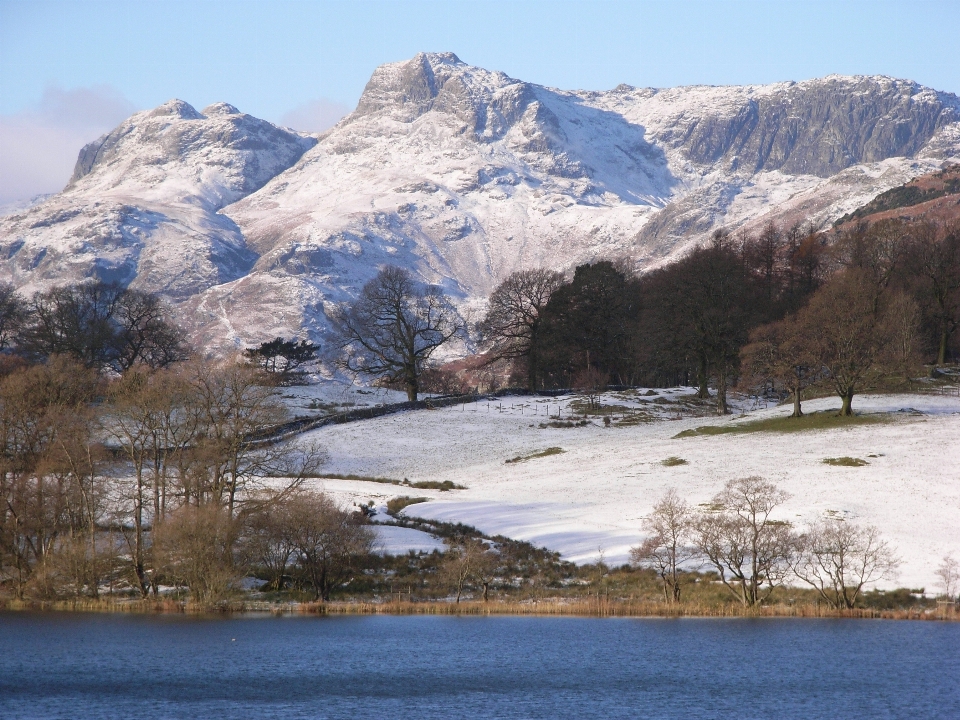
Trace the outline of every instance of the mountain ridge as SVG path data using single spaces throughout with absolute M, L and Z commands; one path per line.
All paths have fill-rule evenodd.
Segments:
M 692 86 L 662 89 L 619 87 L 606 91 L 556 90 L 465 64 L 452 53 L 422 53 L 409 60 L 380 66 L 371 76 L 355 111 L 325 132 L 311 137 L 246 117 L 224 102 L 198 111 L 178 100 L 137 115 L 81 151 L 73 179 L 61 194 L 21 214 L 0 218 L 0 262 L 27 291 L 55 282 L 58 274 L 32 261 L 44 247 L 64 257 L 63 231 L 100 236 L 90 228 L 103 222 L 122 239 L 87 252 L 86 276 L 95 276 L 95 263 L 126 270 L 117 279 L 166 295 L 203 345 L 224 350 L 281 335 L 323 340 L 331 304 L 349 299 L 384 263 L 403 265 L 427 282 L 440 284 L 466 309 L 478 307 L 497 282 L 517 268 L 541 266 L 564 269 L 602 257 L 625 258 L 643 270 L 671 260 L 718 227 L 749 228 L 772 218 L 802 217 L 825 226 L 884 191 L 960 158 L 960 100 L 954 95 L 885 76 L 838 76 L 754 86 Z M 133 257 L 135 246 L 146 252 L 148 263 Z M 66 216 L 79 209 L 85 225 Z M 119 202 L 120 208 L 103 206 L 104 198 Z

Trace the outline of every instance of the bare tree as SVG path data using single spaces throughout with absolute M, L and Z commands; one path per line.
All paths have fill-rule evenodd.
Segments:
M 798 314 L 797 325 L 806 349 L 827 372 L 829 381 L 842 401 L 841 415 L 853 415 L 852 404 L 854 395 L 862 386 L 880 375 L 885 369 L 884 359 L 890 343 L 889 325 L 878 307 L 877 290 L 870 277 L 863 270 L 849 269 L 835 276 L 812 297 L 807 307 Z
M 834 609 L 854 608 L 864 586 L 891 577 L 900 563 L 890 546 L 882 539 L 877 528 L 870 526 L 859 526 L 834 517 L 816 524 L 799 538 L 800 551 L 795 558 L 794 571 L 799 578 L 816 589 L 821 598 Z
M 316 447 L 303 448 L 291 443 L 275 442 L 264 435 L 287 419 L 288 413 L 255 369 L 238 362 L 228 362 L 217 366 L 204 363 L 197 364 L 190 370 L 190 383 L 198 406 L 199 426 L 191 492 L 199 504 L 208 501 L 226 508 L 230 517 L 234 517 L 238 506 L 247 502 L 266 476 L 286 478 L 288 492 L 296 487 L 325 461 L 325 455 Z
M 694 523 L 694 543 L 707 562 L 717 570 L 723 583 L 744 606 L 756 606 L 763 602 L 776 586 L 780 585 L 790 569 L 795 547 L 795 540 L 789 523 L 772 519 L 773 511 L 790 497 L 765 478 L 754 476 L 728 481 L 723 489 L 696 517 Z
M 534 391 L 539 388 L 540 380 L 538 376 L 542 314 L 554 291 L 563 285 L 565 276 L 561 273 L 544 269 L 532 269 L 513 273 L 500 283 L 490 296 L 487 313 L 477 327 L 482 343 L 489 347 L 491 361 L 506 359 L 522 360 L 526 363 L 528 389 Z
M 184 506 L 174 513 L 155 529 L 153 537 L 159 570 L 172 580 L 189 588 L 192 601 L 201 606 L 213 605 L 224 601 L 235 587 L 244 570 L 235 561 L 233 550 L 236 533 L 236 525 L 223 508 L 210 505 L 200 507 Z
M 651 333 L 663 347 L 673 347 L 672 353 L 687 358 L 695 363 L 700 398 L 709 397 L 708 383 L 712 375 L 716 378 L 716 408 L 719 415 L 728 414 L 727 391 L 729 379 L 739 370 L 740 349 L 747 341 L 750 328 L 760 319 L 759 310 L 763 308 L 757 282 L 730 241 L 726 233 L 717 231 L 710 246 L 698 249 L 656 275 L 654 284 L 666 294 L 657 298 L 657 308 L 652 312 Z
M 481 541 L 479 546 L 474 547 L 475 558 L 471 564 L 471 577 L 481 590 L 483 602 L 488 602 L 490 588 L 496 576 L 499 565 L 497 553 L 493 549 L 489 548 Z
M 9 350 L 17 344 L 23 328 L 27 322 L 29 314 L 26 302 L 19 296 L 12 285 L 4 282 L 0 282 L 0 352 Z
M 127 513 L 133 522 L 132 531 L 125 531 L 138 587 L 145 597 L 152 583 L 153 591 L 158 592 L 154 576 L 147 574 L 147 529 L 162 522 L 167 512 L 168 499 L 173 483 L 178 482 L 183 486 L 189 483 L 185 469 L 188 461 L 186 457 L 197 440 L 200 421 L 199 405 L 187 379 L 179 372 L 167 370 L 152 373 L 135 367 L 110 386 L 109 401 L 104 419 L 104 432 L 111 438 L 132 468 L 132 482 L 123 495 L 130 504 Z
M 453 586 L 456 594 L 456 603 L 459 604 L 471 574 L 471 568 L 472 556 L 463 542 L 447 541 L 449 547 L 445 553 L 440 569 L 441 576 L 448 584 Z
M 916 282 L 917 289 L 937 332 L 937 346 L 936 364 L 943 366 L 946 362 L 950 338 L 960 325 L 960 221 L 939 228 L 929 223 L 922 223 L 912 229 L 905 266 Z
M 954 558 L 950 556 L 945 556 L 936 571 L 940 587 L 943 591 L 944 597 L 948 600 L 952 600 L 956 598 L 960 589 L 960 563 Z
M 113 343 L 114 347 L 113 369 L 122 372 L 139 363 L 154 369 L 163 368 L 188 359 L 189 351 L 183 331 L 168 321 L 168 310 L 157 296 L 126 287 L 119 295 L 113 318 L 115 323 Z
M 747 373 L 764 384 L 770 382 L 788 388 L 792 394 L 794 407 L 791 417 L 803 417 L 801 399 L 803 390 L 816 382 L 821 375 L 817 360 L 811 352 L 801 329 L 792 318 L 768 324 L 755 329 L 750 335 L 750 343 L 741 350 L 742 367 Z
M 833 253 L 840 266 L 857 270 L 874 288 L 874 298 L 878 298 L 884 289 L 888 287 L 895 276 L 897 270 L 904 262 L 911 232 L 906 222 L 898 218 L 879 221 L 871 225 L 860 223 L 840 235 L 833 248 Z
M 656 571 L 662 582 L 665 602 L 679 602 L 681 597 L 680 568 L 683 564 L 695 559 L 697 555 L 697 549 L 687 543 L 692 528 L 694 516 L 688 504 L 678 495 L 674 489 L 670 489 L 654 507 L 652 512 L 644 520 L 643 527 L 650 535 L 641 545 L 631 549 L 630 556 L 633 563 L 643 567 L 649 567 Z
M 482 590 L 484 603 L 489 600 L 489 588 L 496 571 L 497 559 L 495 555 L 480 538 L 466 538 L 447 542 L 449 547 L 445 554 L 440 570 L 441 575 L 456 591 L 456 603 L 459 603 L 468 583 L 475 582 Z
M 372 551 L 376 535 L 360 514 L 341 509 L 331 497 L 322 493 L 302 492 L 291 495 L 287 500 L 284 518 L 290 543 L 295 549 L 295 555 L 302 581 L 310 584 L 316 599 L 329 600 L 332 591 L 350 581 L 359 570 L 362 559 Z
M 27 352 L 43 357 L 58 354 L 68 355 L 87 367 L 101 370 L 111 365 L 115 358 L 113 317 L 117 310 L 119 298 L 123 290 L 118 286 L 96 282 L 72 286 L 56 287 L 33 296 L 30 306 L 31 324 L 24 330 L 22 345 Z
M 68 358 L 58 357 L 44 365 L 28 367 L 0 379 L 0 576 L 10 580 L 17 595 L 22 597 L 35 571 L 42 570 L 64 535 L 87 533 L 96 522 L 99 499 L 92 497 L 97 485 L 94 468 L 81 468 L 82 455 L 94 444 L 87 427 L 90 403 L 96 395 L 98 386 L 95 375 Z M 83 475 L 75 477 L 71 472 L 71 460 Z M 69 448 L 70 458 L 65 457 L 65 448 Z M 82 501 L 85 492 L 89 502 Z
M 188 353 L 181 331 L 167 321 L 165 309 L 159 299 L 146 293 L 103 282 L 89 282 L 71 286 L 57 287 L 34 295 L 29 307 L 29 321 L 20 332 L 22 349 L 43 358 L 56 354 L 68 354 L 89 368 L 122 372 L 139 362 L 156 369 L 184 359 Z
M 345 370 L 377 377 L 388 383 L 402 384 L 406 389 L 409 401 L 416 401 L 419 393 L 421 374 L 434 352 L 444 344 L 462 333 L 465 324 L 440 288 L 418 284 L 409 272 L 399 267 L 387 266 L 372 280 L 365 285 L 356 301 L 351 305 L 341 305 L 330 316 L 337 335 L 336 345 L 342 352 L 338 362 Z
M 277 496 L 264 499 L 256 509 L 244 515 L 244 550 L 251 563 L 267 574 L 268 586 L 272 589 L 278 591 L 283 589 L 285 579 L 292 567 L 296 548 L 291 530 L 290 505 Z
M 589 409 L 599 409 L 601 395 L 607 388 L 609 381 L 609 375 L 592 366 L 588 366 L 574 375 L 571 388 L 587 402 Z
M 911 377 L 914 370 L 920 367 L 918 330 L 921 320 L 920 308 L 914 299 L 902 292 L 896 292 L 890 296 L 885 304 L 883 317 L 884 325 L 883 331 L 886 336 L 887 342 L 882 361 L 887 369 L 905 378 Z

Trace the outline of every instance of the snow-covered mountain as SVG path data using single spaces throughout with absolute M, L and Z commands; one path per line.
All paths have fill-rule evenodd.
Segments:
M 645 268 L 677 255 L 718 227 L 757 226 L 772 218 L 828 223 L 890 188 L 960 158 L 960 101 L 956 96 L 888 77 L 839 77 L 759 86 L 640 89 L 622 85 L 607 92 L 561 91 L 515 80 L 502 73 L 469 66 L 448 52 L 378 67 L 354 112 L 315 141 L 246 116 L 221 103 L 198 113 L 178 100 L 137 116 L 81 152 L 74 179 L 64 192 L 25 212 L 0 219 L 0 270 L 26 289 L 81 276 L 114 277 L 168 295 L 202 342 L 222 347 L 300 333 L 322 340 L 328 304 L 348 298 L 386 262 L 406 266 L 428 281 L 440 283 L 466 306 L 480 299 L 513 270 L 534 266 L 564 268 L 603 257 L 626 258 Z
M 176 99 L 153 110 L 135 114 L 111 132 L 81 149 L 73 176 L 64 191 L 36 205 L 0 219 L 0 277 L 5 276 L 26 292 L 58 283 L 92 277 L 130 284 L 181 301 L 214 286 L 246 275 L 257 257 L 246 245 L 241 228 L 218 211 L 259 188 L 295 163 L 316 140 L 251 117 L 222 102 L 199 111 Z

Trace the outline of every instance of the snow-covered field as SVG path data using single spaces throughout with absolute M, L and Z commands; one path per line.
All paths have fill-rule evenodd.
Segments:
M 583 428 L 541 428 L 547 417 L 568 416 L 570 398 L 511 397 L 501 401 L 396 414 L 372 420 L 322 428 L 301 437 L 302 442 L 321 443 L 331 455 L 328 472 L 411 480 L 452 480 L 468 489 L 444 492 L 359 481 L 319 480 L 313 482 L 348 503 L 384 505 L 392 496 L 429 497 L 431 501 L 410 506 L 404 512 L 421 518 L 468 523 L 488 534 L 501 534 L 555 550 L 574 562 L 591 562 L 602 552 L 607 563 L 625 563 L 630 548 L 642 539 L 642 519 L 665 491 L 672 487 L 694 504 L 705 502 L 729 479 L 750 475 L 766 476 L 792 495 L 779 515 L 801 526 L 829 512 L 838 512 L 855 521 L 877 525 L 904 560 L 899 577 L 883 586 L 935 587 L 934 570 L 945 554 L 960 555 L 960 398 L 929 395 L 881 395 L 856 397 L 855 411 L 893 413 L 890 422 L 787 434 L 752 433 L 674 438 L 681 430 L 789 414 L 790 407 L 744 408 L 746 418 L 705 416 L 694 405 L 657 402 L 658 397 L 682 400 L 688 389 L 673 389 L 650 396 L 606 396 L 603 402 L 650 410 L 651 420 L 606 428 L 598 420 Z M 823 464 L 824 457 L 858 457 L 870 463 L 862 467 L 834 467 Z M 804 403 L 805 412 L 839 407 L 839 400 L 827 398 Z M 504 461 L 553 447 L 562 448 L 563 453 L 512 463 Z M 400 536 L 383 539 L 393 552 L 405 549 Z M 667 468 L 661 461 L 676 455 L 688 464 Z M 410 537 L 417 543 L 428 543 L 426 536 Z

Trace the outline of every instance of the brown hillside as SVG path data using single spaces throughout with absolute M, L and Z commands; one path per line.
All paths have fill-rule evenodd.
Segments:
M 873 200 L 857 210 L 839 219 L 835 225 L 839 230 L 857 223 L 872 224 L 881 220 L 897 218 L 908 220 L 917 220 L 921 219 L 942 222 L 960 220 L 960 165 L 952 165 L 938 172 L 920 176 L 908 183 L 880 194 Z

